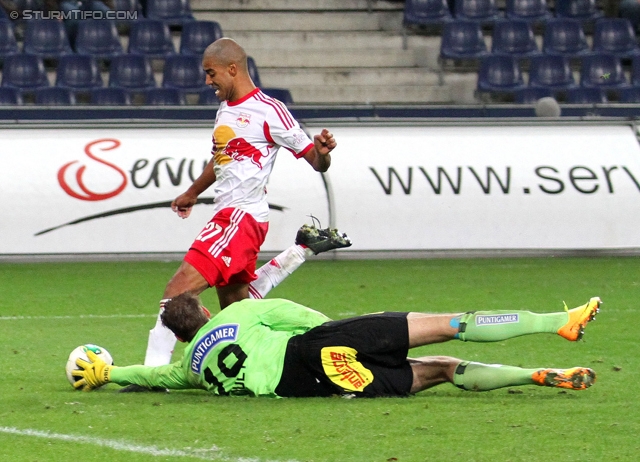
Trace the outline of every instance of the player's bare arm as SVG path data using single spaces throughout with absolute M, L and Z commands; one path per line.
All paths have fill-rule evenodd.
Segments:
M 323 172 L 327 171 L 331 164 L 331 158 L 330 153 L 337 145 L 332 133 L 327 129 L 323 129 L 321 133 L 314 136 L 314 146 L 304 157 L 307 161 L 316 171 Z
M 187 191 L 176 198 L 171 205 L 172 210 L 180 217 L 184 219 L 190 215 L 193 206 L 196 204 L 198 196 L 214 183 L 216 179 L 216 177 L 213 165 L 214 160 L 212 158 L 204 169 L 202 173 L 187 190 Z

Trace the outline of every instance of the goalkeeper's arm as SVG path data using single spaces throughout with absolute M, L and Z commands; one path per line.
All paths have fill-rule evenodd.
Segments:
M 80 379 L 74 383 L 74 388 L 90 391 L 107 383 L 112 382 L 122 385 L 135 384 L 150 388 L 155 387 L 178 389 L 195 388 L 187 379 L 185 374 L 179 363 L 163 366 L 153 367 L 138 365 L 123 367 L 109 366 L 92 352 L 87 351 L 90 362 L 79 359 L 75 362 L 81 369 L 73 371 L 72 375 Z

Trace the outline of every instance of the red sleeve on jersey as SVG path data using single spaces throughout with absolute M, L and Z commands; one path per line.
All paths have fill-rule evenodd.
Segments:
M 311 143 L 305 147 L 300 153 L 296 154 L 295 152 L 291 151 L 297 159 L 302 157 L 311 150 L 314 146 L 314 145 L 315 144 Z
M 272 137 L 270 132 L 270 128 L 266 120 L 265 119 L 263 126 L 263 130 L 265 138 L 268 142 L 272 144 L 276 144 Z

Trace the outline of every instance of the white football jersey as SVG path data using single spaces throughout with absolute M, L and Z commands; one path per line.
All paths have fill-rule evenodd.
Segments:
M 222 102 L 217 112 L 213 136 L 213 151 L 216 180 L 212 186 L 214 197 L 214 214 L 226 207 L 234 207 L 245 211 L 250 214 L 259 222 L 268 222 L 269 211 L 266 196 L 266 185 L 274 164 L 278 150 L 283 147 L 299 158 L 313 148 L 313 143 L 290 113 L 283 103 L 266 95 L 257 88 L 242 99 L 234 102 Z

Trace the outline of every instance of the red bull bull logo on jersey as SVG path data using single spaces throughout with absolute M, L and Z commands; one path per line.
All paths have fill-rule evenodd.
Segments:
M 240 113 L 240 115 L 236 120 L 236 125 L 240 128 L 244 128 L 250 124 L 251 115 L 249 114 L 244 113 Z
M 266 157 L 266 155 L 242 138 L 234 138 L 228 142 L 224 149 L 224 153 L 236 161 L 242 161 L 245 159 L 249 159 L 253 164 L 262 169 L 261 157 Z

